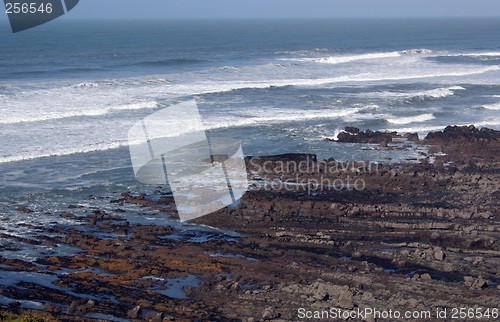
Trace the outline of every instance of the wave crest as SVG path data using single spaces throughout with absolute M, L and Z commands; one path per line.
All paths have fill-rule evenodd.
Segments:
M 486 109 L 493 110 L 500 110 L 500 102 L 492 104 L 488 104 L 481 106 Z
M 396 124 L 400 125 L 413 123 L 430 121 L 431 120 L 435 119 L 435 116 L 431 113 L 427 113 L 429 114 L 421 114 L 421 115 L 405 117 L 391 118 L 386 119 L 387 121 L 388 122 L 392 124 Z
M 64 156 L 82 153 L 87 153 L 97 151 L 103 151 L 128 146 L 128 141 L 121 141 L 119 142 L 115 142 L 99 143 L 81 147 L 77 147 L 59 150 L 60 151 L 55 151 L 37 154 L 35 153 L 12 156 L 0 157 L 0 163 L 18 162 L 19 161 L 29 160 L 47 157 Z
M 314 62 L 328 64 L 337 64 L 344 63 L 361 60 L 388 58 L 399 57 L 401 53 L 397 52 L 385 52 L 381 53 L 374 53 L 357 55 L 347 56 L 333 56 L 315 59 L 313 59 Z
M 92 109 L 68 112 L 52 113 L 44 115 L 30 116 L 24 116 L 1 118 L 0 120 L 0 124 L 11 124 L 22 123 L 39 122 L 55 120 L 67 118 L 77 117 L 92 116 L 98 116 L 102 115 L 116 111 L 124 110 L 128 110 L 149 109 L 158 107 L 158 103 L 155 101 L 147 101 L 145 102 L 141 102 L 124 105 L 114 106 L 109 107 L 101 109 Z
M 76 84 L 70 87 L 75 88 L 83 88 L 98 87 L 99 85 L 98 83 L 84 82 L 85 83 Z
M 400 54 L 406 55 L 410 54 L 408 55 L 428 54 L 433 54 L 433 51 L 429 49 L 425 49 L 426 48 L 422 49 L 413 49 L 401 51 Z
M 460 90 L 464 90 L 466 89 L 460 86 L 453 86 L 451 87 L 443 88 L 439 88 L 431 90 L 425 91 L 419 93 L 415 93 L 415 95 L 411 97 L 414 98 L 418 98 L 422 99 L 429 98 L 442 98 L 455 95 L 455 91 Z
M 356 55 L 336 56 L 332 56 L 320 58 L 312 59 L 304 59 L 307 60 L 311 60 L 315 62 L 329 64 L 337 64 L 344 63 L 361 60 L 377 59 L 390 58 L 400 57 L 403 55 L 417 55 L 432 54 L 434 51 L 427 49 L 408 49 L 410 50 L 388 52 L 384 52 L 363 54 Z

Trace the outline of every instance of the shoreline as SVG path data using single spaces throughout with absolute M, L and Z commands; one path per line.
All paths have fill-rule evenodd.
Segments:
M 76 216 L 71 210 L 78 206 L 70 205 L 60 217 L 80 220 L 86 229 L 63 226 L 40 233 L 38 240 L 26 240 L 1 230 L 2 237 L 15 241 L 50 247 L 72 246 L 80 250 L 73 256 L 46 256 L 31 262 L 0 257 L 0 271 L 5 272 L 20 272 L 50 281 L 39 285 L 34 278 L 0 282 L 0 295 L 12 301 L 6 305 L 0 305 L 0 311 L 23 313 L 29 301 L 39 303 L 45 316 L 63 321 L 84 321 L 92 318 L 159 321 L 164 320 L 300 320 L 298 308 L 321 311 L 337 308 L 344 310 L 375 308 L 381 310 L 426 310 L 440 308 L 497 308 L 500 295 L 500 202 L 500 131 L 477 129 L 473 127 L 447 127 L 443 132 L 432 132 L 422 140 L 412 135 L 400 138 L 431 147 L 421 163 L 380 163 L 374 172 L 363 162 L 338 162 L 334 160 L 317 160 L 311 155 L 292 154 L 262 157 L 254 164 L 247 158 L 247 167 L 253 179 L 263 181 L 304 179 L 306 183 L 350 178 L 364 180 L 364 189 L 331 189 L 295 191 L 284 189 L 257 189 L 247 192 L 236 209 L 225 208 L 204 217 L 196 219 L 193 223 L 235 231 L 242 236 L 232 236 L 216 231 L 183 232 L 170 226 L 132 224 L 122 217 L 128 211 L 119 208 L 131 203 L 175 217 L 172 197 L 159 189 L 155 197 L 124 192 L 121 199 L 109 200 L 116 208 L 113 213 L 84 206 L 87 216 Z M 376 143 L 383 149 L 391 149 L 393 137 L 363 132 L 351 128 L 338 138 L 357 143 Z M 286 166 L 288 161 L 304 164 L 295 168 Z M 3 249 L 16 249 L 13 243 L 2 245 Z M 29 208 L 18 208 L 19 212 L 31 212 Z M 335 171 L 326 171 L 330 165 Z

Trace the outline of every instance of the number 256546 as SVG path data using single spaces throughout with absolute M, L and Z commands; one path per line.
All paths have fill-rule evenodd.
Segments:
M 29 14 L 44 13 L 51 14 L 53 9 L 52 7 L 52 3 L 42 3 L 40 4 L 23 2 L 25 3 L 6 3 L 5 5 L 7 14 Z

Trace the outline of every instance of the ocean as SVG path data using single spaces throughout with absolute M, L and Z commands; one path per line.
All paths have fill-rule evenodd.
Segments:
M 232 137 L 241 140 L 244 155 L 264 155 L 299 152 L 317 154 L 319 158 L 381 162 L 390 158 L 394 161 L 414 160 L 419 155 L 413 151 L 402 153 L 355 144 L 328 143 L 324 138 L 334 138 L 347 125 L 363 129 L 418 133 L 421 137 L 430 131 L 441 130 L 448 125 L 469 125 L 500 130 L 500 20 L 496 19 L 403 19 L 196 21 L 70 21 L 62 19 L 15 35 L 7 28 L 0 29 L 0 230 L 10 230 L 11 235 L 27 237 L 37 235 L 36 227 L 65 224 L 79 226 L 77 221 L 58 216 L 72 203 L 113 211 L 109 201 L 124 192 L 151 192 L 158 187 L 140 184 L 134 177 L 129 154 L 127 135 L 132 125 L 147 116 L 168 106 L 190 100 L 196 100 L 208 135 Z M 38 257 L 43 249 L 23 244 L 25 252 L 3 250 L 0 256 L 29 259 Z M 129 205 L 138 215 L 126 215 L 131 222 L 149 221 L 158 223 L 158 217 L 148 217 L 147 211 Z M 159 221 L 188 229 L 202 229 L 194 225 L 177 223 L 167 217 Z M 44 250 L 49 253 L 72 252 L 65 248 Z M 36 212 L 27 214 L 15 210 L 24 206 Z

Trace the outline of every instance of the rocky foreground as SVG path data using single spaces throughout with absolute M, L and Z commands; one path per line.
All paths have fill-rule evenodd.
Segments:
M 178 231 L 169 226 L 130 224 L 120 207 L 131 203 L 176 217 L 173 197 L 159 190 L 152 196 L 124 193 L 121 199 L 110 201 L 117 209 L 112 212 L 88 208 L 86 216 L 75 216 L 72 205 L 61 217 L 79 219 L 89 227 L 85 230 L 61 226 L 60 230 L 46 232 L 60 237 L 46 237 L 41 232 L 37 240 L 24 241 L 37 245 L 72 246 L 79 250 L 75 256 L 46 256 L 31 262 L 1 258 L 1 252 L 10 246 L 4 244 L 0 250 L 0 276 L 23 272 L 46 280 L 5 284 L 0 277 L 0 296 L 14 300 L 8 305 L 0 306 L 0 310 L 16 313 L 31 311 L 48 318 L 64 321 L 86 321 L 92 318 L 133 320 L 170 321 L 241 320 L 245 321 L 322 319 L 341 320 L 332 313 L 370 309 L 373 314 L 350 316 L 349 320 L 437 320 L 437 313 L 446 310 L 446 318 L 451 319 L 455 310 L 457 320 L 471 321 L 483 314 L 482 321 L 497 320 L 500 304 L 500 132 L 472 127 L 448 127 L 442 132 L 431 133 L 421 141 L 416 135 L 378 134 L 350 128 L 337 138 L 340 142 L 380 144 L 380 149 L 391 149 L 394 138 L 430 146 L 429 152 L 420 163 L 394 164 L 372 164 L 368 162 L 338 162 L 334 160 L 316 160 L 316 156 L 292 154 L 247 159 L 247 166 L 254 185 L 243 197 L 236 209 L 224 209 L 193 221 L 199 224 L 233 230 L 242 235 L 234 237 L 215 232 L 201 241 L 194 238 L 173 238 Z M 389 310 L 401 312 L 423 312 L 421 318 L 405 319 L 387 315 Z M 21 308 L 27 300 L 40 303 L 40 311 Z M 1 237 L 11 240 L 22 239 L 0 230 Z M 461 307 L 469 315 L 461 316 Z M 33 210 L 20 208 L 25 213 Z

